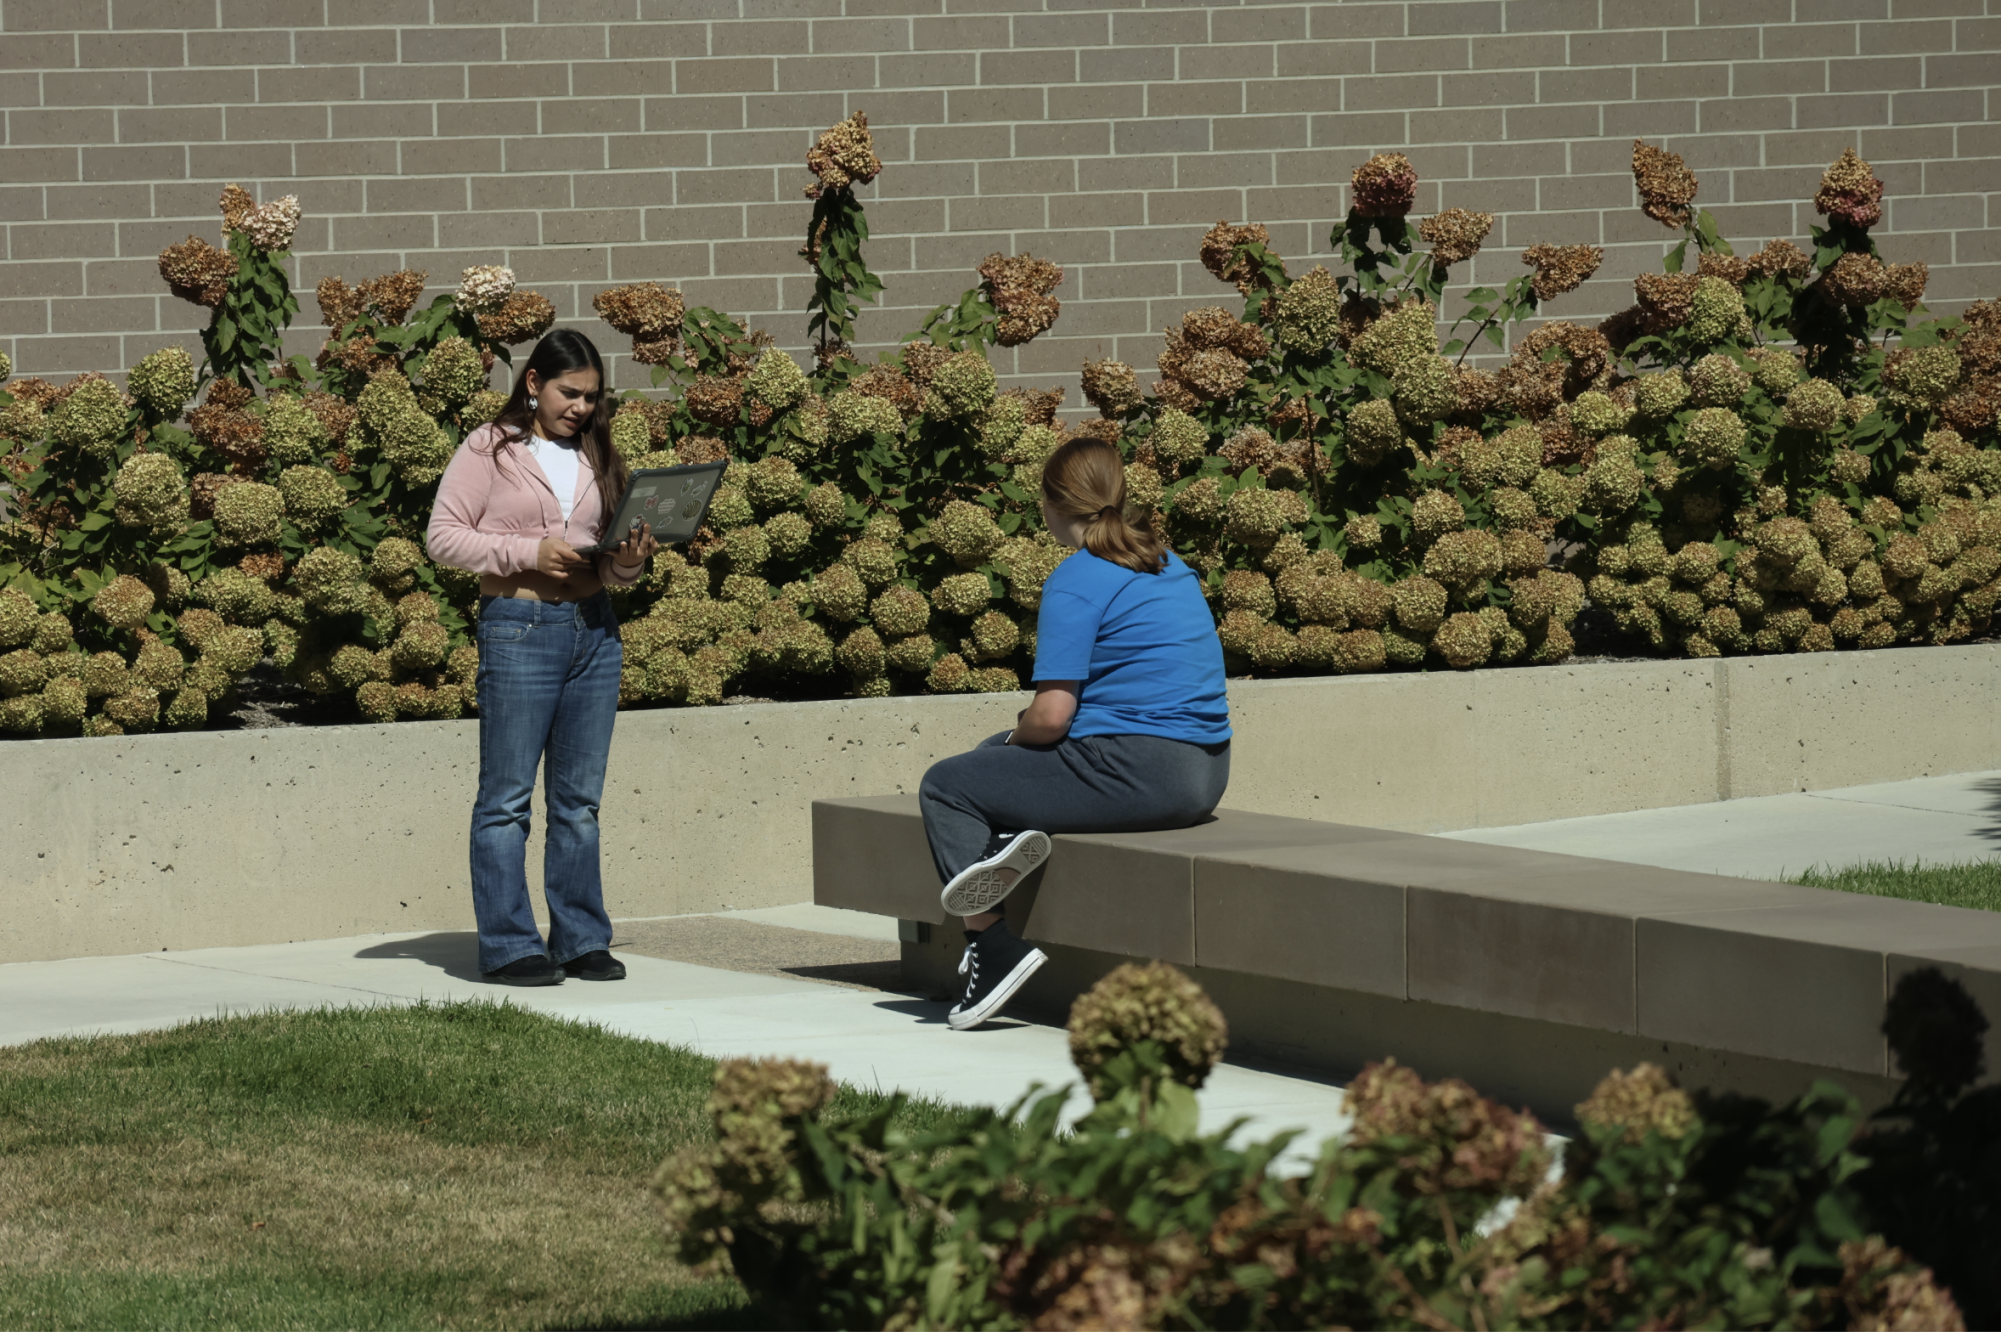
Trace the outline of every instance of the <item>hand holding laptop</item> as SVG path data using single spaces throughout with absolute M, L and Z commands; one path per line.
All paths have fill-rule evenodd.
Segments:
M 627 569 L 643 566 L 659 548 L 659 542 L 653 537 L 651 523 L 643 522 L 637 529 L 629 532 L 625 540 L 611 550 L 615 567 Z

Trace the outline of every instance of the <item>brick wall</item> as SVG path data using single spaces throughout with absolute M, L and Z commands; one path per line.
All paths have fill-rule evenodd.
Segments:
M 866 337 L 892 341 L 927 307 L 956 296 L 986 252 L 1029 250 L 1067 266 L 1057 329 L 1018 353 L 1016 373 L 1072 379 L 1081 357 L 1114 354 L 1149 368 L 1162 326 L 1190 306 L 1236 298 L 1193 261 L 1199 234 L 1217 219 L 1266 221 L 1296 273 L 1325 249 L 1328 223 L 1345 210 L 1348 172 L 1371 151 L 1406 150 L 1423 174 L 1420 209 L 1459 205 L 1502 214 L 1487 254 L 1458 276 L 1496 282 L 1519 272 L 1518 249 L 1536 241 L 1596 241 L 1609 252 L 1601 277 L 1548 309 L 1578 319 L 1630 303 L 1630 275 L 1656 264 L 1666 233 L 1638 213 L 1627 165 L 1635 135 L 1685 153 L 1726 233 L 1756 246 L 1773 235 L 1804 239 L 1819 170 L 1853 142 L 1889 184 L 1886 251 L 1931 263 L 1937 309 L 2001 289 L 2001 22 L 1981 0 L 1414 0 L 1410 3 L 1119 4 L 1114 0 L 0 0 L 0 233 L 0 340 L 26 374 L 117 368 L 193 329 L 204 313 L 165 294 L 154 256 L 192 230 L 216 239 L 218 187 L 237 179 L 264 198 L 295 191 L 308 213 L 296 244 L 300 350 L 318 346 L 312 283 L 416 266 L 448 286 L 465 264 L 506 262 L 570 319 L 606 284 L 657 278 L 799 344 L 809 283 L 795 254 L 808 215 L 802 159 L 815 131 L 857 109 L 868 111 L 887 170 L 866 194 L 888 309 L 864 318 Z M 587 317 L 608 351 L 628 344 Z

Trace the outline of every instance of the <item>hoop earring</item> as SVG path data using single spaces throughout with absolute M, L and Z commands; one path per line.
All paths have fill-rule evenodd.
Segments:
M 538 409 L 539 400 L 537 396 L 531 394 L 527 399 L 527 409 L 532 413 Z

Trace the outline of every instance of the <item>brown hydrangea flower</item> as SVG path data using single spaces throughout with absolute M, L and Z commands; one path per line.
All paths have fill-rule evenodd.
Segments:
M 421 296 L 427 279 L 427 272 L 404 269 L 363 282 L 358 289 L 366 302 L 384 323 L 400 324 Z
M 1063 280 L 1063 268 L 1025 253 L 1010 257 L 997 252 L 988 256 L 976 269 L 984 279 L 990 300 L 998 313 L 997 340 L 1001 346 L 1021 346 L 1052 326 L 1060 311 L 1060 302 L 1048 294 Z
M 241 478 L 225 474 L 199 473 L 192 478 L 190 516 L 195 522 L 213 518 L 215 496 L 224 486 L 238 482 Z
M 325 392 L 316 391 L 305 394 L 301 404 L 321 421 L 330 441 L 337 445 L 344 440 L 357 417 L 357 410 L 339 397 Z
M 1698 193 L 1698 181 L 1680 155 L 1653 147 L 1636 139 L 1633 146 L 1632 169 L 1645 213 L 1670 229 L 1679 229 L 1687 225 L 1693 213 L 1689 206 Z
M 1750 269 L 1748 262 L 1736 257 L 1711 252 L 1701 254 L 1698 261 L 1698 276 L 1717 276 L 1737 287 L 1741 287 L 1749 275 Z
M 1547 362 L 1564 365 L 1564 389 L 1570 397 L 1593 385 L 1610 368 L 1611 348 L 1603 333 L 1565 321 L 1554 321 L 1537 327 L 1516 344 L 1512 354 L 1513 364 L 1519 368 L 1545 364 L 1545 353 L 1554 347 L 1562 353 L 1562 362 Z
M 1172 383 L 1200 401 L 1210 401 L 1234 395 L 1244 384 L 1248 368 L 1245 362 L 1226 349 L 1201 347 L 1181 330 L 1169 329 L 1165 333 L 1166 347 L 1156 360 L 1164 384 Z
M 806 165 L 818 179 L 818 183 L 804 190 L 807 198 L 818 199 L 823 190 L 840 190 L 871 182 L 882 169 L 883 164 L 874 151 L 865 113 L 857 111 L 854 115 L 823 132 L 807 156 Z
M 1005 391 L 998 396 L 1019 400 L 1024 410 L 1024 424 L 1054 426 L 1057 412 L 1067 392 L 1061 387 L 1045 390 L 1014 388 Z
M 1085 361 L 1082 368 L 1082 387 L 1085 398 L 1107 419 L 1121 417 L 1140 406 L 1143 397 L 1136 373 L 1130 365 L 1119 360 Z
M 906 421 L 915 417 L 922 409 L 925 393 L 906 375 L 890 365 L 877 365 L 853 380 L 850 385 L 853 390 L 864 395 L 880 398 L 890 403 Z
M 1604 319 L 1598 326 L 1598 332 L 1607 339 L 1609 345 L 1616 351 L 1622 354 L 1631 343 L 1649 332 L 1645 308 L 1637 304 Z
M 1682 273 L 1678 274 L 1642 274 L 1634 279 L 1635 291 L 1651 331 L 1678 327 L 1687 322 L 1692 313 L 1694 296 L 1700 280 L 1700 274 Z
M 539 338 L 553 325 L 555 314 L 553 305 L 537 292 L 517 292 L 505 302 L 499 311 L 479 316 L 478 323 L 482 336 L 489 341 L 507 345 L 514 345 Z
M 1825 172 L 1814 200 L 1817 212 L 1858 229 L 1866 229 L 1880 220 L 1884 182 L 1873 175 L 1872 168 L 1849 147 Z
M 1204 405 L 1204 400 L 1190 388 L 1179 380 L 1164 376 L 1155 386 L 1155 395 L 1162 405 L 1192 414 Z
M 932 374 L 956 354 L 948 347 L 942 347 L 926 342 L 913 342 L 904 345 L 900 354 L 904 372 L 912 382 L 921 388 L 928 387 Z
M 316 298 L 326 328 L 338 331 L 363 316 L 366 310 L 366 297 L 360 287 L 349 287 L 341 276 L 328 276 L 320 280 L 315 289 Z
M 1852 251 L 1845 254 L 1822 275 L 1821 285 L 1826 294 L 1838 304 L 1851 308 L 1866 308 L 1884 295 L 1886 269 L 1876 257 L 1865 252 Z
M 685 465 L 726 460 L 729 456 L 727 445 L 723 440 L 712 436 L 695 435 L 685 437 L 676 443 L 674 450 L 677 460 Z
M 1495 220 L 1495 215 L 1456 208 L 1451 208 L 1424 220 L 1419 227 L 1420 238 L 1432 246 L 1432 260 L 1436 266 L 1445 267 L 1470 259 L 1478 253 Z
M 1124 426 L 1118 421 L 1102 417 L 1085 421 L 1078 425 L 1075 432 L 1077 436 L 1098 439 L 1108 443 L 1116 444 L 1121 436 Z M 1139 460 L 1136 452 L 1135 461 Z
M 1522 415 L 1532 420 L 1538 420 L 1556 411 L 1562 404 L 1567 366 L 1559 362 L 1518 361 L 1503 369 L 1498 375 L 1502 399 Z
M 218 307 L 226 297 L 229 282 L 238 269 L 238 261 L 234 256 L 191 234 L 184 242 L 166 247 L 159 255 L 159 272 L 177 297 L 210 308 Z
M 739 425 L 743 396 L 742 386 L 738 381 L 705 375 L 698 378 L 687 390 L 684 399 L 689 411 L 697 419 L 722 429 Z
M 1492 409 L 1500 400 L 1503 386 L 1498 376 L 1490 372 L 1466 367 L 1458 367 L 1455 371 L 1455 381 L 1458 397 L 1458 413 L 1479 417 Z
M 224 187 L 219 202 L 224 232 L 228 234 L 244 230 L 258 206 L 254 197 L 234 182 Z
M 1531 290 L 1538 301 L 1547 301 L 1577 288 L 1595 272 L 1603 260 L 1603 248 L 1591 245 L 1570 245 L 1562 246 L 1539 244 L 1524 250 L 1522 263 L 1536 269 Z
M 1908 310 L 1915 308 L 1921 301 L 1928 282 L 1928 265 L 1920 261 L 1911 263 L 1885 266 L 1882 294 L 1904 306 Z
M 39 377 L 31 377 L 10 382 L 6 390 L 18 401 L 30 403 L 46 412 L 61 392 L 61 387 Z
M 1353 192 L 1351 208 L 1359 216 L 1371 218 L 1389 218 L 1406 216 L 1414 204 L 1417 173 L 1407 157 L 1399 153 L 1377 154 L 1353 171 L 1351 179 Z
M 1261 329 L 1254 325 L 1244 323 L 1224 309 L 1212 306 L 1199 308 L 1186 312 L 1182 318 L 1180 334 L 1192 348 L 1199 350 L 1220 349 L 1230 351 L 1246 359 L 1256 359 L 1269 353 L 1269 342 Z
M 664 287 L 658 281 L 608 288 L 592 297 L 593 307 L 612 328 L 638 341 L 657 341 L 678 336 L 687 307 L 679 289 Z
M 1199 252 L 1201 263 L 1220 281 L 1233 284 L 1247 297 L 1253 290 L 1265 285 L 1250 264 L 1236 256 L 1237 246 L 1254 243 L 1269 247 L 1270 241 L 1268 229 L 1260 224 L 1233 225 L 1221 220 L 1203 236 Z
M 363 377 L 370 377 L 378 371 L 394 367 L 397 363 L 395 357 L 378 353 L 375 338 L 365 333 L 345 341 L 326 340 L 315 360 L 317 368 L 324 369 L 334 363 L 353 374 Z
M 261 422 L 227 399 L 218 400 L 218 396 L 212 391 L 206 404 L 190 411 L 187 418 L 191 431 L 202 444 L 226 460 L 233 471 L 246 472 L 260 468 L 268 456 Z
M 1217 452 L 1229 463 L 1233 475 L 1252 469 L 1276 486 L 1300 485 L 1321 468 L 1323 456 L 1305 439 L 1278 440 L 1266 431 L 1255 426 L 1245 426 L 1233 434 Z
M 1771 277 L 1788 276 L 1796 279 L 1806 277 L 1812 270 L 1811 259 L 1789 240 L 1773 239 L 1747 262 L 1750 272 Z
M 268 582 L 279 578 L 283 575 L 285 566 L 283 556 L 276 552 L 262 552 L 245 556 L 239 563 L 238 568 L 247 575 Z

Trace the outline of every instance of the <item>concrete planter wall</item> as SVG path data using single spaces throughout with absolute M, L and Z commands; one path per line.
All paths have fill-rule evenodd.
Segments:
M 1860 653 L 1250 682 L 1232 686 L 1237 734 L 1230 807 L 1417 832 L 1488 826 L 2001 767 L 2001 647 L 1981 646 Z M 479 756 L 474 721 L 1 743 L 0 962 L 466 926 L 470 918 L 465 839 Z M 607 896 L 614 916 L 641 917 L 806 900 L 810 895 L 810 800 L 914 790 L 928 764 L 1010 724 L 1022 695 L 844 701 L 629 713 L 619 720 L 603 811 Z M 530 847 L 530 882 L 539 882 L 539 837 Z

